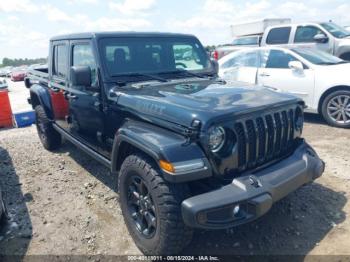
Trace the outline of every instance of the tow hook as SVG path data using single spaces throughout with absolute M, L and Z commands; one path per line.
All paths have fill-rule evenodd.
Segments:
M 253 187 L 258 188 L 262 187 L 262 185 L 258 178 L 256 176 L 252 175 L 250 175 L 249 178 L 250 183 Z

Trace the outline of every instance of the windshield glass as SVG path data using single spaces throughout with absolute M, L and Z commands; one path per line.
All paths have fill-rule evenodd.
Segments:
M 314 64 L 319 65 L 329 65 L 336 64 L 345 63 L 347 62 L 339 58 L 325 52 L 317 50 L 305 49 L 292 49 L 293 51 L 301 56 L 305 59 Z
M 258 43 L 258 39 L 260 38 L 256 37 L 247 37 L 243 38 L 239 38 L 235 39 L 232 43 L 234 45 L 257 45 Z
M 322 26 L 330 33 L 335 37 L 338 38 L 343 38 L 349 36 L 350 36 L 350 32 L 348 31 L 344 28 L 338 25 L 331 22 L 327 22 L 329 23 L 321 23 L 320 25 Z
M 99 41 L 101 57 L 109 75 L 113 77 L 135 74 L 153 74 L 169 72 L 173 72 L 192 71 L 198 73 L 212 71 L 211 64 L 207 54 L 197 39 L 188 37 L 116 37 L 114 38 L 104 38 Z

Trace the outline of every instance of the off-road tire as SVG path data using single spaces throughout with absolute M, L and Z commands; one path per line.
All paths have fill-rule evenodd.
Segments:
M 3 196 L 0 196 L 0 210 L 3 212 L 0 212 L 1 214 L 0 221 L 0 225 L 5 223 L 9 218 L 9 217 L 6 204 L 5 203 Z
M 157 255 L 178 254 L 186 246 L 190 243 L 193 233 L 192 229 L 186 226 L 182 220 L 181 205 L 182 201 L 190 196 L 188 185 L 184 184 L 177 184 L 169 183 L 163 179 L 158 168 L 154 162 L 145 155 L 141 154 L 129 155 L 122 164 L 118 179 L 119 199 L 124 219 L 130 234 L 138 248 L 146 255 Z M 137 229 L 136 224 L 130 213 L 128 203 L 128 180 L 136 175 L 142 179 L 153 201 L 156 212 L 156 227 L 154 235 L 150 238 L 147 238 Z
M 322 103 L 321 112 L 323 117 L 328 124 L 335 127 L 346 128 L 350 128 L 350 123 L 339 123 L 333 120 L 329 114 L 328 113 L 328 108 L 327 108 L 330 101 L 334 98 L 340 96 L 349 96 L 350 98 L 350 91 L 348 90 L 338 90 L 327 95 L 323 101 Z M 350 104 L 350 99 L 349 102 Z
M 45 149 L 52 151 L 59 148 L 61 146 L 62 140 L 61 135 L 53 128 L 52 123 L 47 116 L 45 111 L 41 105 L 39 105 L 35 107 L 36 119 L 36 125 L 39 137 Z

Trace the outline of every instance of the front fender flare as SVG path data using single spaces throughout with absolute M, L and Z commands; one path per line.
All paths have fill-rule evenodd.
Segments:
M 118 131 L 115 136 L 113 146 L 111 159 L 112 173 L 117 173 L 121 165 L 120 156 L 124 152 L 120 152 L 120 150 L 122 143 L 127 143 L 151 157 L 159 167 L 159 160 L 164 160 L 171 163 L 175 163 L 198 159 L 203 159 L 207 167 L 205 171 L 175 175 L 171 175 L 160 169 L 166 180 L 173 182 L 182 182 L 200 179 L 211 176 L 212 174 L 209 162 L 202 150 L 197 143 L 187 143 L 186 137 L 153 125 L 142 122 L 134 121 L 131 120 L 126 122 Z

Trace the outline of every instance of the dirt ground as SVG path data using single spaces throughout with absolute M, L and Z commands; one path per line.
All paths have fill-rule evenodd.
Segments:
M 59 151 L 52 153 L 45 151 L 40 143 L 34 126 L 22 129 L 0 130 L 0 181 L 5 190 L 11 218 L 9 222 L 0 232 L 0 254 L 37 255 L 73 255 L 86 254 L 91 255 L 102 254 L 111 255 L 140 254 L 128 233 L 122 217 L 118 202 L 118 195 L 115 191 L 116 178 L 111 176 L 108 170 L 67 142 Z M 183 254 L 231 254 L 248 255 L 253 254 L 350 255 L 350 219 L 348 219 L 350 190 L 350 158 L 349 154 L 350 142 L 350 131 L 329 127 L 317 116 L 307 115 L 304 136 L 326 162 L 327 166 L 324 175 L 314 183 L 298 190 L 276 204 L 268 214 L 253 223 L 229 230 L 221 231 L 197 231 L 192 242 Z

